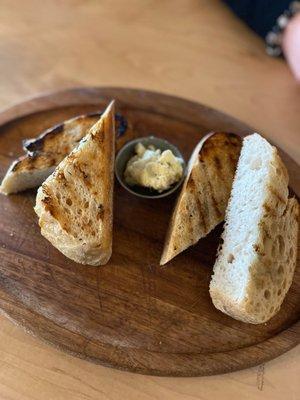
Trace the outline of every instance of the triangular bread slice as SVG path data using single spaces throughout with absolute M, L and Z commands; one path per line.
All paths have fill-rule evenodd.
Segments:
M 160 263 L 162 265 L 168 262 L 174 257 L 192 245 L 198 242 L 200 238 L 204 237 L 221 222 L 223 221 L 227 204 L 230 194 L 233 179 L 240 151 L 242 141 L 240 137 L 231 133 L 217 132 L 206 135 L 196 146 L 190 159 L 185 180 L 175 206 L 170 222 Z
M 253 134 L 244 139 L 243 145 L 233 185 L 230 201 L 226 212 L 225 227 L 222 237 L 223 243 L 214 267 L 214 273 L 210 285 L 210 294 L 214 305 L 220 310 L 236 319 L 246 322 L 256 324 L 266 322 L 277 313 L 291 284 L 296 264 L 298 223 L 299 206 L 296 198 L 288 199 L 288 173 L 278 154 L 277 150 L 258 134 Z
M 58 166 L 42 185 L 39 189 L 37 194 L 35 210 L 38 216 L 42 235 L 48 239 L 55 247 L 72 260 L 83 264 L 98 265 L 107 263 L 111 255 L 112 247 L 113 184 L 114 182 L 115 132 L 114 106 L 112 102 L 97 123 L 93 125 L 89 132 L 80 142 L 77 148 L 72 151 Z
M 86 135 L 88 131 L 99 119 L 102 113 L 97 112 L 79 116 L 68 120 L 45 131 L 36 138 L 25 140 L 23 143 L 24 152 L 28 153 L 14 161 L 9 168 L 0 186 L 0 191 L 4 194 L 10 194 L 15 193 L 40 186 L 45 180 L 54 170 L 57 165 L 76 147 L 81 139 Z M 116 134 L 117 138 L 116 143 L 116 152 L 129 140 L 134 139 L 133 131 L 130 125 L 122 115 L 117 113 L 115 116 Z

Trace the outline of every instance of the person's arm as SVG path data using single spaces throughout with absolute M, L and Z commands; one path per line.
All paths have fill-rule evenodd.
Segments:
M 296 14 L 288 24 L 283 34 L 282 46 L 283 52 L 296 79 L 300 82 L 300 13 Z
M 266 40 L 266 48 L 268 55 L 277 56 L 284 54 L 289 65 L 297 80 L 300 80 L 300 1 L 282 0 L 223 0 L 232 10 L 236 15 L 246 22 L 249 27 Z

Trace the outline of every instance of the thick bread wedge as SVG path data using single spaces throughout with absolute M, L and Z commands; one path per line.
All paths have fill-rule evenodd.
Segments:
M 217 225 L 224 219 L 225 211 L 230 194 L 234 174 L 240 151 L 242 139 L 235 134 L 219 132 L 206 135 L 199 143 L 194 150 L 188 165 L 187 174 L 171 218 L 160 263 L 162 265 L 166 263 L 193 244 L 197 243 L 199 239 L 205 236 Z
M 257 134 L 253 134 L 244 139 L 243 145 L 233 185 L 230 201 L 226 212 L 225 229 L 222 237 L 223 243 L 216 261 L 210 287 L 210 295 L 215 306 L 225 313 L 241 321 L 257 324 L 265 322 L 277 313 L 291 284 L 296 264 L 297 246 L 298 220 L 299 207 L 296 199 L 288 199 L 288 175 L 275 147 L 271 146 L 267 141 Z
M 83 264 L 98 265 L 107 263 L 111 255 L 112 247 L 113 179 L 115 149 L 114 105 L 111 103 L 98 122 L 92 126 L 89 132 L 80 142 L 77 148 L 72 151 L 58 166 L 38 190 L 35 209 L 38 216 L 42 234 L 59 250 L 70 259 Z
M 102 113 L 99 112 L 95 113 L 83 115 L 68 120 L 47 130 L 36 138 L 23 141 L 23 148 L 27 154 L 14 161 L 9 168 L 4 178 L 0 187 L 0 192 L 7 194 L 15 193 L 40 186 L 49 175 L 53 172 L 55 168 L 78 144 L 81 139 L 86 135 L 88 131 L 99 119 Z M 123 116 L 119 114 L 115 115 L 117 141 L 116 146 L 116 152 L 123 146 L 125 142 L 134 138 L 133 131 Z

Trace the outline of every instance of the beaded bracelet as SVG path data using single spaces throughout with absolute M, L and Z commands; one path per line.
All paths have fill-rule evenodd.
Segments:
M 282 45 L 281 47 L 282 42 L 283 32 L 291 18 L 297 13 L 300 12 L 300 1 L 292 1 L 287 10 L 277 18 L 275 26 L 272 29 L 266 36 L 265 41 L 266 39 L 266 51 L 270 56 L 277 57 L 282 55 Z

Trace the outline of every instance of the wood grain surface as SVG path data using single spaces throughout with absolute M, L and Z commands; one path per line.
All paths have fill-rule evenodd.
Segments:
M 139 373 L 168 376 L 191 376 L 216 374 L 246 368 L 268 360 L 288 350 L 300 341 L 300 269 L 296 270 L 293 284 L 279 313 L 267 323 L 259 325 L 244 324 L 224 315 L 213 307 L 208 291 L 208 287 L 221 232 L 220 226 L 195 246 L 176 257 L 163 268 L 158 265 L 176 194 L 159 200 L 139 199 L 116 184 L 114 196 L 114 223 L 113 256 L 104 267 L 81 266 L 66 258 L 41 236 L 34 211 L 35 191 L 0 197 L 0 308 L 13 320 L 35 335 L 63 350 L 98 363 Z M 174 97 L 140 90 L 99 88 L 60 91 L 25 102 L 0 114 L 0 175 L 4 175 L 11 162 L 20 155 L 20 147 L 24 139 L 37 136 L 44 130 L 71 117 L 89 112 L 103 110 L 112 99 L 116 99 L 116 110 L 125 117 L 137 137 L 153 135 L 167 139 L 179 148 L 187 161 L 198 141 L 209 131 L 226 131 L 244 135 L 254 130 L 231 117 L 202 105 Z M 283 154 L 291 179 L 291 190 L 300 194 L 299 167 L 289 156 Z
M 103 0 L 99 1 L 69 0 L 45 0 L 42 7 L 39 1 L 2 0 L 0 4 L 0 83 L 0 106 L 4 108 L 40 92 L 67 87 L 89 85 L 110 85 L 140 87 L 177 95 L 211 105 L 245 121 L 273 140 L 300 162 L 299 108 L 300 92 L 283 60 L 270 58 L 265 53 L 263 42 L 230 13 L 218 0 L 159 1 L 155 0 Z M 0 398 L 7 399 L 204 399 L 299 399 L 300 346 L 277 359 L 259 367 L 221 376 L 188 379 L 156 378 L 134 375 L 94 365 L 59 352 L 24 333 L 1 316 L 0 333 Z

